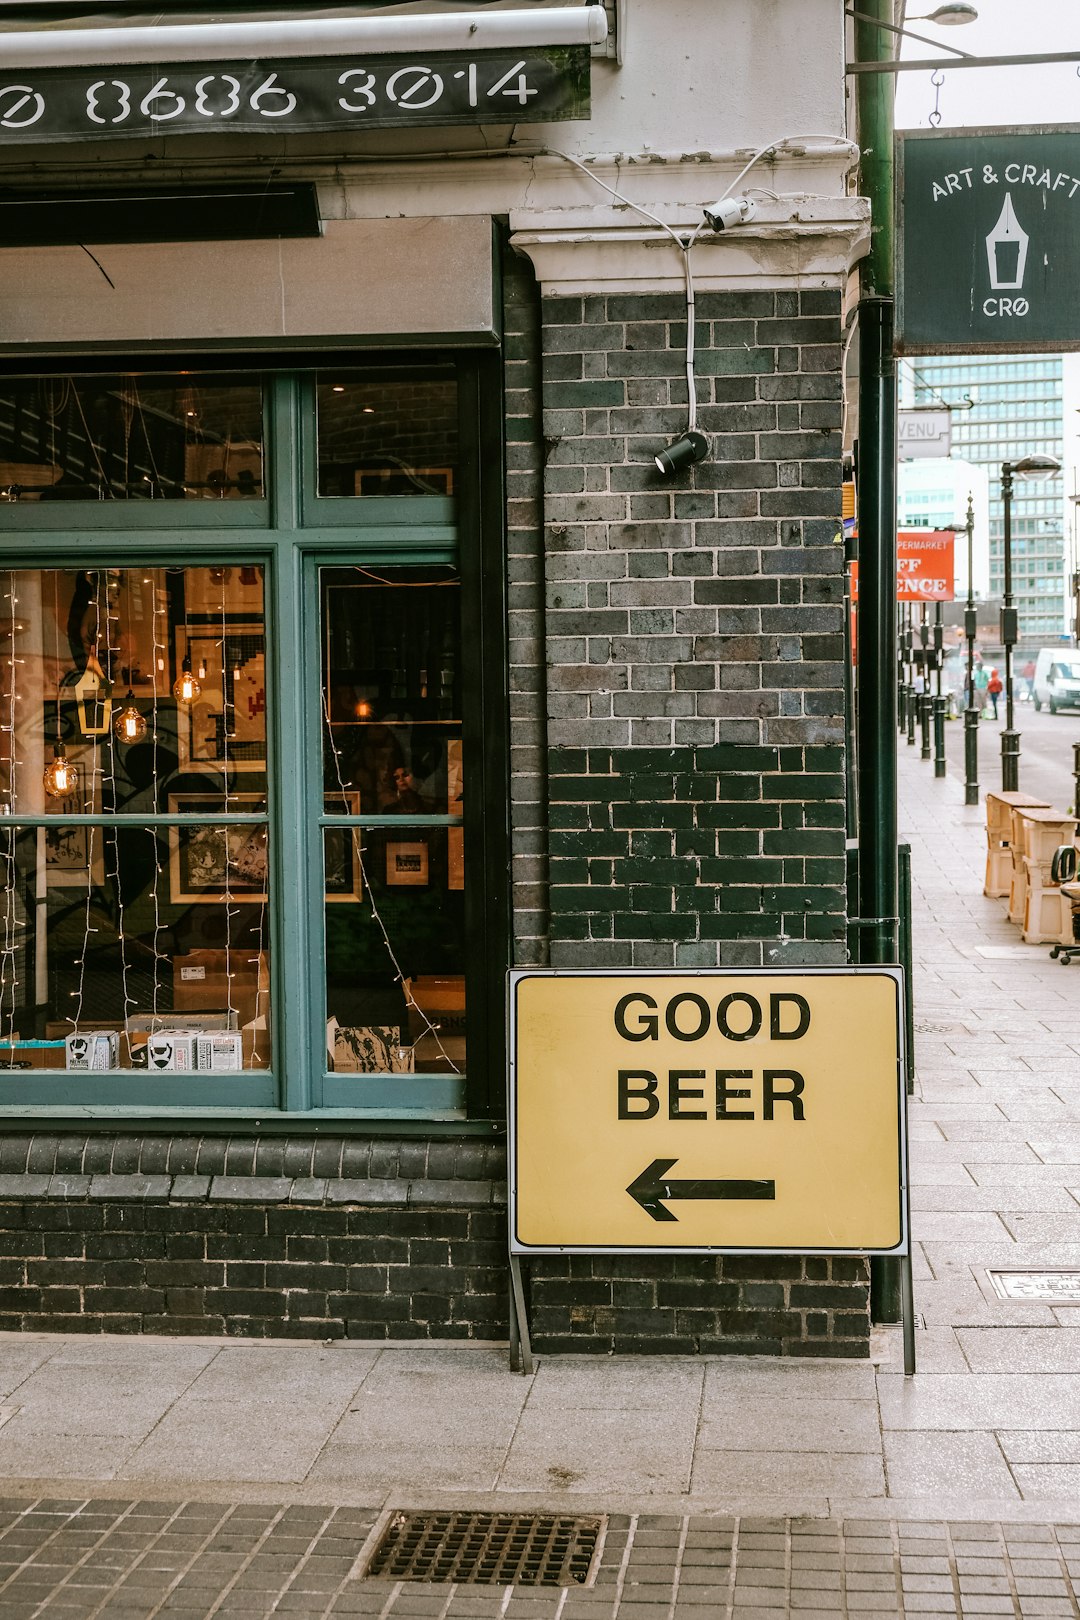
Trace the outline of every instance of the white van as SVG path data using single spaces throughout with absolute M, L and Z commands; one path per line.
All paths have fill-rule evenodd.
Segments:
M 1038 712 L 1046 702 L 1052 714 L 1065 707 L 1080 708 L 1080 650 L 1059 646 L 1054 648 L 1043 648 L 1038 652 L 1034 679 L 1033 702 Z

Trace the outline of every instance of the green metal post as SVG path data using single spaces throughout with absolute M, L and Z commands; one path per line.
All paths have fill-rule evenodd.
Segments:
M 965 612 L 965 635 L 967 646 L 965 686 L 964 729 L 965 753 L 965 805 L 979 805 L 978 761 L 978 732 L 979 714 L 975 704 L 974 669 L 974 655 L 977 626 L 977 615 L 974 603 L 973 568 L 973 542 L 974 524 L 973 497 L 969 492 L 966 517 L 967 557 L 967 600 Z
M 1001 468 L 1001 487 L 1003 510 L 1003 594 L 1000 621 L 1004 658 L 1005 727 L 1001 734 L 1002 791 L 1019 791 L 1019 767 L 1020 737 L 1015 727 L 1012 668 L 1013 648 L 1017 639 L 1017 616 L 1013 601 L 1012 584 L 1012 531 L 1011 527 L 1014 466 L 1006 462 Z
M 898 960 L 898 891 L 896 781 L 897 696 L 894 676 L 896 644 L 896 385 L 893 346 L 894 240 L 894 136 L 892 75 L 871 73 L 856 78 L 861 190 L 871 204 L 870 250 L 861 263 L 859 418 L 860 476 L 858 494 L 860 569 L 858 640 L 858 787 L 860 962 L 894 965 Z M 893 55 L 894 37 L 881 24 L 893 24 L 891 0 L 861 0 L 855 27 L 855 54 L 859 62 L 879 61 Z M 878 1322 L 901 1319 L 900 1266 L 895 1259 L 876 1259 L 871 1262 L 871 1313 Z

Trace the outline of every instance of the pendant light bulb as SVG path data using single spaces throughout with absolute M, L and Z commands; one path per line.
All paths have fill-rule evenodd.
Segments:
M 113 726 L 114 733 L 118 741 L 129 744 L 137 743 L 143 740 L 147 733 L 147 722 L 136 706 L 133 691 L 129 688 L 123 707 L 114 719 Z
M 196 701 L 201 694 L 201 685 L 193 673 L 190 656 L 185 656 L 181 666 L 181 673 L 173 687 L 173 693 L 179 702 L 190 705 Z
M 43 779 L 44 790 L 49 797 L 59 799 L 69 797 L 77 790 L 79 775 L 78 768 L 67 759 L 65 745 L 58 741 L 54 746 L 54 757 L 44 772 Z

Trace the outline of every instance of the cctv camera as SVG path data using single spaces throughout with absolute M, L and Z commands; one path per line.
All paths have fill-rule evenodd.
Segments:
M 682 469 L 704 460 L 709 453 L 710 447 L 709 439 L 702 433 L 694 429 L 688 429 L 683 435 L 654 457 L 655 466 L 663 477 L 672 478 Z
M 756 212 L 756 204 L 748 197 L 725 197 L 703 209 L 705 219 L 712 230 L 719 232 L 750 220 Z

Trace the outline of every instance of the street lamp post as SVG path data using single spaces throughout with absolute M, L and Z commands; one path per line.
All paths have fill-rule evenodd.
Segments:
M 921 742 L 920 757 L 926 760 L 931 759 L 931 698 L 929 678 L 929 628 L 927 606 L 921 603 L 919 632 L 920 642 L 920 663 L 922 679 L 922 688 L 918 698 L 918 712 Z
M 912 746 L 916 743 L 917 707 L 917 695 L 915 685 L 915 676 L 914 617 L 912 604 L 905 604 L 905 621 L 904 640 L 907 669 L 906 706 L 907 744 Z
M 940 602 L 935 605 L 935 615 L 933 629 L 934 648 L 935 690 L 933 701 L 934 768 L 935 778 L 943 778 L 946 774 L 945 729 L 946 700 L 942 691 L 944 654 L 943 639 L 942 606 Z
M 973 543 L 974 523 L 973 498 L 969 492 L 966 520 L 967 554 L 967 597 L 964 624 L 967 647 L 967 661 L 965 685 L 966 700 L 964 714 L 965 784 L 965 805 L 977 805 L 979 801 L 978 766 L 978 713 L 974 699 L 974 652 L 977 629 L 977 617 L 974 604 L 973 569 Z
M 1002 463 L 1001 484 L 1003 507 L 1003 542 L 1004 586 L 1000 620 L 1000 630 L 1004 653 L 1004 680 L 1006 703 L 1006 726 L 1001 735 L 1002 787 L 1004 791 L 1017 791 L 1019 786 L 1019 734 L 1014 728 L 1014 702 L 1012 678 L 1012 652 L 1018 638 L 1018 618 L 1012 595 L 1011 510 L 1014 478 L 1033 479 L 1049 477 L 1060 471 L 1060 463 L 1055 457 L 1047 455 L 1032 455 L 1014 463 Z

